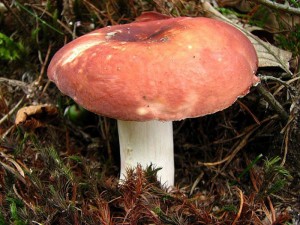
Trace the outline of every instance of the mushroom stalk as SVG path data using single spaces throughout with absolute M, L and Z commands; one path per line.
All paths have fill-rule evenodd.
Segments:
M 121 168 L 120 179 L 124 179 L 127 168 L 133 168 L 140 164 L 144 168 L 152 163 L 155 168 L 163 168 L 158 171 L 158 178 L 162 184 L 169 186 L 174 186 L 174 155 L 172 122 L 168 121 L 164 122 L 160 121 L 134 122 L 135 121 L 124 121 L 118 120 L 118 126 L 121 161 Z

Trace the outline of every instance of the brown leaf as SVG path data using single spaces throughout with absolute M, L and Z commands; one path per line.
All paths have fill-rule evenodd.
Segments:
M 259 67 L 280 67 L 289 74 L 292 74 L 289 68 L 289 61 L 291 60 L 292 54 L 291 52 L 285 51 L 272 45 L 269 43 L 262 40 L 258 37 L 253 34 L 249 31 L 254 29 L 250 25 L 239 24 L 239 21 L 234 19 L 229 19 L 216 10 L 210 3 L 205 1 L 202 5 L 203 9 L 208 17 L 209 17 L 225 21 L 235 27 L 241 31 L 247 36 L 254 46 L 257 52 L 258 57 L 259 61 Z
M 45 104 L 43 105 L 29 106 L 21 108 L 17 113 L 15 121 L 16 126 L 20 126 L 26 130 L 34 130 L 37 128 L 44 126 L 44 123 L 58 114 L 58 111 L 56 107 L 52 105 Z

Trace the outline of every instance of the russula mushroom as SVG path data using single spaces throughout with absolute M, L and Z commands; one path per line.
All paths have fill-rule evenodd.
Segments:
M 251 86 L 259 81 L 255 74 L 257 67 L 258 61 L 255 49 L 247 37 L 234 27 L 223 22 L 207 18 L 195 18 L 185 17 L 171 18 L 157 13 L 149 12 L 143 14 L 133 23 L 122 25 L 109 26 L 84 35 L 69 43 L 57 52 L 50 63 L 48 70 L 49 79 L 53 81 L 62 92 L 75 100 L 78 104 L 91 111 L 100 115 L 117 119 L 121 154 L 121 178 L 124 178 L 126 168 L 136 166 L 138 162 L 143 166 L 152 165 L 163 168 L 157 173 L 163 184 L 170 186 L 174 185 L 174 166 L 172 121 L 202 116 L 222 110 L 232 105 L 238 97 L 243 96 L 248 93 Z

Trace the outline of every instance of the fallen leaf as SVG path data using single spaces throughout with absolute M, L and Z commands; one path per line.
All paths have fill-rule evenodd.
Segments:
M 254 3 L 247 0 L 217 0 L 218 5 L 221 7 L 233 7 L 237 9 L 242 12 L 248 12 L 252 10 Z
M 202 5 L 204 11 L 208 17 L 218 19 L 227 22 L 241 31 L 247 36 L 254 46 L 257 52 L 258 57 L 259 61 L 259 67 L 279 67 L 289 74 L 293 74 L 290 70 L 289 62 L 292 57 L 292 53 L 281 49 L 274 46 L 269 43 L 262 40 L 258 37 L 252 34 L 249 30 L 254 30 L 248 25 L 240 24 L 237 20 L 233 21 L 229 19 L 216 10 L 210 3 L 205 1 Z
M 13 159 L 9 158 L 10 159 L 6 159 L 13 164 L 19 173 L 23 178 L 25 178 L 25 174 L 21 166 Z
M 57 108 L 56 107 L 52 105 L 45 104 L 43 105 L 29 106 L 21 108 L 17 113 L 16 115 L 15 124 L 18 126 L 23 126 L 21 127 L 27 130 L 34 130 L 37 128 L 44 126 L 45 121 L 48 119 L 52 118 L 58 114 Z
M 274 46 L 267 42 L 265 42 L 261 40 L 253 35 L 255 37 L 250 37 L 248 36 L 252 42 L 253 43 L 258 55 L 259 59 L 259 67 L 280 67 L 287 72 L 287 73 L 292 74 L 290 70 L 289 69 L 289 61 L 290 61 L 292 57 L 292 53 L 281 49 Z
M 260 4 L 256 1 L 242 0 L 217 0 L 218 5 L 221 7 L 228 7 L 239 9 L 237 10 L 241 12 L 246 13 L 251 16 L 251 20 L 258 21 L 263 21 L 263 29 L 271 33 L 276 33 L 284 31 L 282 30 L 287 30 L 297 24 L 300 24 L 300 15 L 295 15 L 281 11 L 270 8 L 262 4 Z M 286 7 L 291 7 L 293 6 L 286 5 Z M 283 6 L 285 4 L 278 4 Z
M 18 173 L 20 172 L 18 172 L 12 167 L 8 165 L 3 162 L 0 161 L 0 164 L 8 171 L 16 176 L 16 178 L 25 184 L 26 184 L 26 181 L 23 176 Z

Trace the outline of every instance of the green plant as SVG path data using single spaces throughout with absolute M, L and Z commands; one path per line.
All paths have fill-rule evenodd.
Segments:
M 299 0 L 289 0 L 289 2 L 292 7 L 297 7 L 295 8 L 300 7 L 300 3 Z
M 236 16 L 240 18 L 245 18 L 245 15 L 241 13 L 239 13 L 229 8 L 221 7 L 217 8 L 217 10 L 221 13 L 226 16 L 228 15 L 232 15 Z
M 242 172 L 243 173 L 239 174 L 238 179 L 239 180 L 247 174 L 248 174 L 248 173 L 257 163 L 263 156 L 261 153 L 260 155 L 259 155 L 252 161 L 251 162 Z M 235 181 L 230 184 L 231 186 L 236 185 L 237 181 Z
M 23 220 L 20 216 L 18 211 L 22 209 L 20 208 L 23 207 L 23 203 L 17 199 L 11 198 L 7 198 L 8 202 L 10 202 L 10 208 L 11 220 L 12 224 L 17 225 L 24 225 L 28 224 L 27 222 L 23 221 Z
M 270 159 L 265 160 L 264 165 L 264 181 L 260 190 L 262 195 L 267 196 L 275 193 L 283 189 L 289 179 L 291 179 L 291 175 L 290 174 L 280 163 L 281 158 L 277 156 L 275 157 Z
M 0 225 L 8 225 L 8 224 L 5 220 L 5 218 L 1 211 L 0 212 Z
M 237 213 L 238 210 L 236 206 L 234 205 L 224 205 L 221 210 L 221 212 L 224 212 L 225 211 Z
M 25 52 L 25 48 L 21 42 L 16 42 L 11 38 L 0 32 L 0 60 L 13 61 L 21 58 L 21 57 Z
M 30 10 L 26 7 L 21 4 L 17 1 L 15 1 L 16 6 L 23 10 L 32 16 L 37 20 L 43 25 L 49 28 L 57 33 L 61 35 L 63 35 L 63 32 L 62 32 L 44 20 L 42 19 L 36 14 Z M 55 10 L 54 15 L 54 19 L 53 17 L 54 21 L 56 16 L 57 16 L 57 12 Z M 38 30 L 35 31 L 38 32 Z
M 300 25 L 298 24 L 297 24 L 293 27 L 292 27 L 290 31 L 286 33 L 276 35 L 276 40 L 278 43 L 281 48 L 291 51 L 294 55 L 299 55 L 300 51 L 300 41 L 299 43 L 300 37 Z M 299 2 L 298 4 L 300 4 Z

